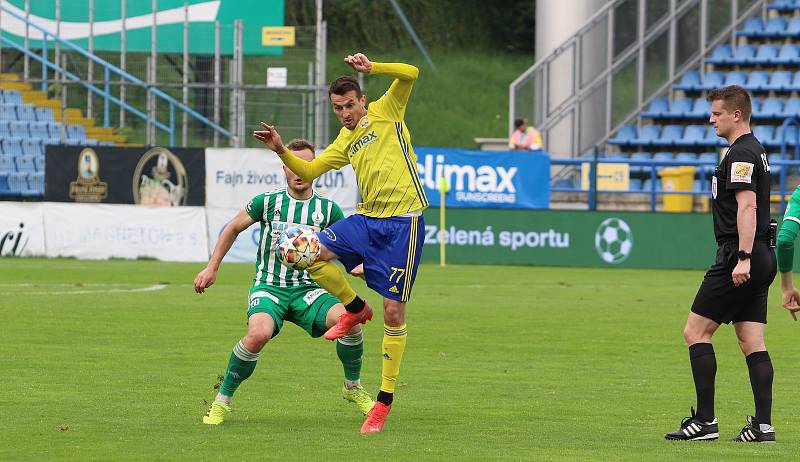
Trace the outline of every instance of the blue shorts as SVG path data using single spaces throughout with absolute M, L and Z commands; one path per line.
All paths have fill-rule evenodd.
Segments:
M 322 244 L 338 256 L 348 272 L 363 262 L 365 280 L 369 287 L 387 298 L 404 302 L 409 300 L 422 252 L 425 234 L 423 217 L 406 217 L 372 218 L 357 213 L 335 223 L 318 234 Z

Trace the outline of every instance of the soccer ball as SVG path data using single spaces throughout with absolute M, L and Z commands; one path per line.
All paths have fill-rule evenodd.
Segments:
M 316 262 L 320 253 L 320 242 L 315 232 L 310 228 L 299 226 L 289 226 L 279 237 L 275 249 L 275 255 L 282 264 L 294 270 L 304 270 L 309 266 Z
M 595 234 L 595 246 L 599 255 L 605 262 L 615 264 L 620 263 L 626 259 L 630 254 L 633 246 L 633 234 L 629 225 L 624 221 L 618 218 L 608 218 L 599 225 Z

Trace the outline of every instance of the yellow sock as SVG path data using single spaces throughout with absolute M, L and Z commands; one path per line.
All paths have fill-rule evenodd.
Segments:
M 314 281 L 331 294 L 338 298 L 345 306 L 356 298 L 356 294 L 347 281 L 337 265 L 329 261 L 319 261 L 306 268 Z
M 406 324 L 395 327 L 384 325 L 384 334 L 382 346 L 383 350 L 381 391 L 389 393 L 394 393 L 407 338 L 407 331 Z

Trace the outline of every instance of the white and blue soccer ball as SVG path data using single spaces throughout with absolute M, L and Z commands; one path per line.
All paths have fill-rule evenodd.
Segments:
M 631 252 L 633 247 L 633 234 L 629 225 L 624 221 L 618 218 L 608 218 L 601 223 L 598 227 L 595 234 L 595 246 L 599 255 L 606 263 L 617 264 L 627 259 Z
M 295 270 L 304 270 L 309 266 L 316 262 L 320 253 L 320 244 L 317 234 L 310 228 L 296 225 L 289 227 L 279 235 L 274 251 L 277 258 L 284 265 Z

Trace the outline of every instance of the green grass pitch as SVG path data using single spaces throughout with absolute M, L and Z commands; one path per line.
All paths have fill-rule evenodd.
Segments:
M 777 282 L 771 293 L 767 343 L 776 368 L 773 419 L 779 441 L 777 445 L 739 445 L 726 441 L 687 443 L 663 441 L 663 433 L 674 430 L 694 402 L 688 357 L 681 334 L 686 314 L 703 273 L 699 271 L 659 271 L 422 265 L 408 312 L 409 338 L 394 406 L 383 434 L 360 436 L 361 415 L 340 396 L 342 373 L 332 343 L 311 338 L 290 323 L 264 350 L 253 377 L 243 384 L 234 400 L 234 412 L 220 428 L 200 424 L 218 374 L 222 373 L 231 349 L 244 332 L 247 287 L 252 274 L 251 264 L 223 264 L 218 282 L 204 296 L 194 294 L 190 283 L 203 265 L 139 261 L 95 261 L 28 259 L 0 259 L 0 366 L 3 400 L 0 416 L 0 460 L 448 460 L 535 460 L 558 461 L 603 460 L 796 460 L 800 450 L 800 416 L 798 406 L 800 328 L 780 306 Z M 735 435 L 753 409 L 747 370 L 730 326 L 723 326 L 714 341 L 718 359 L 717 412 L 725 440 Z M 381 323 L 379 314 L 367 327 L 363 382 L 374 394 L 379 384 Z M 358 281 L 355 286 L 377 307 L 380 300 Z M 163 290 L 133 291 L 158 284 L 168 284 Z

